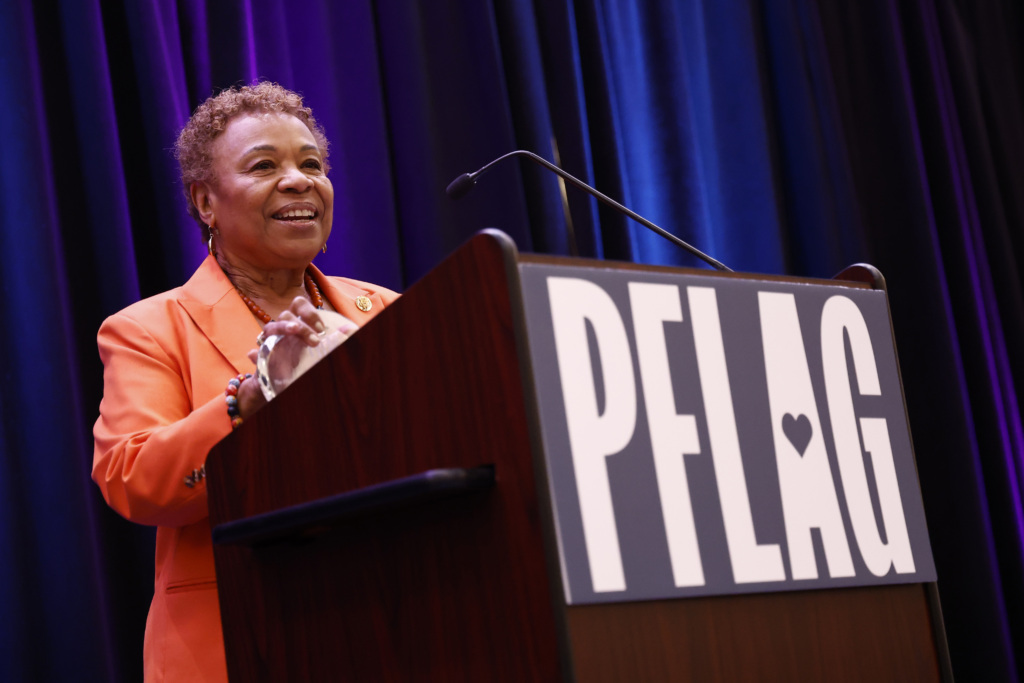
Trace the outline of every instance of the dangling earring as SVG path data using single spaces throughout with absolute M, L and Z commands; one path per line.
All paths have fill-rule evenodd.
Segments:
M 322 253 L 326 253 L 327 249 L 326 248 L 326 242 L 324 242 L 322 246 Z
M 208 250 L 210 255 L 216 258 L 217 254 L 215 249 L 213 245 L 213 240 L 214 234 L 220 234 L 212 225 L 208 226 L 209 235 L 208 246 Z

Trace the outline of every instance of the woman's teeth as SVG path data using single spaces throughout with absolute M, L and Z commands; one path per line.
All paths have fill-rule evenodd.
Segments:
M 291 219 L 311 219 L 315 217 L 315 212 L 310 210 L 294 210 L 283 213 L 277 214 L 273 216 L 276 219 L 288 220 Z

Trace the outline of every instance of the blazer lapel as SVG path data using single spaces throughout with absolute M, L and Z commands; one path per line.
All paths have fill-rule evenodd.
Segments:
M 182 288 L 179 303 L 206 337 L 220 352 L 238 373 L 252 371 L 253 364 L 248 358 L 248 352 L 255 347 L 255 340 L 260 331 L 260 326 L 212 256 L 208 256 L 196 272 Z
M 384 308 L 384 302 L 379 293 L 367 290 L 347 282 L 340 278 L 328 278 L 314 266 L 311 265 L 314 277 L 323 295 L 334 309 L 360 326 L 364 325 Z M 359 308 L 356 301 L 361 296 L 369 298 L 371 305 L 369 311 L 364 311 Z

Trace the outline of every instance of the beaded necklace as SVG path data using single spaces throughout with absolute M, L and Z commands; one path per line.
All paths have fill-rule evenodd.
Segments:
M 307 269 L 304 275 L 306 289 L 310 296 L 312 304 L 318 309 L 323 309 L 323 300 L 320 292 L 308 269 Z M 245 304 L 254 315 L 265 325 L 273 320 L 266 312 L 240 290 L 236 286 L 236 290 Z

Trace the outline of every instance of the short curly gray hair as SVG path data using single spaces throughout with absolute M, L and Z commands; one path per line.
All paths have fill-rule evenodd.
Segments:
M 278 112 L 294 116 L 303 122 L 311 132 L 321 152 L 325 173 L 328 169 L 328 141 L 323 130 L 316 121 L 310 108 L 304 106 L 302 96 L 275 83 L 263 81 L 249 86 L 235 86 L 207 99 L 197 108 L 178 136 L 175 147 L 175 156 L 179 164 L 182 184 L 188 207 L 188 211 L 201 227 L 204 241 L 209 238 L 209 229 L 202 220 L 191 196 L 190 188 L 193 182 L 213 183 L 211 144 L 225 129 L 230 120 L 240 115 L 251 113 Z

